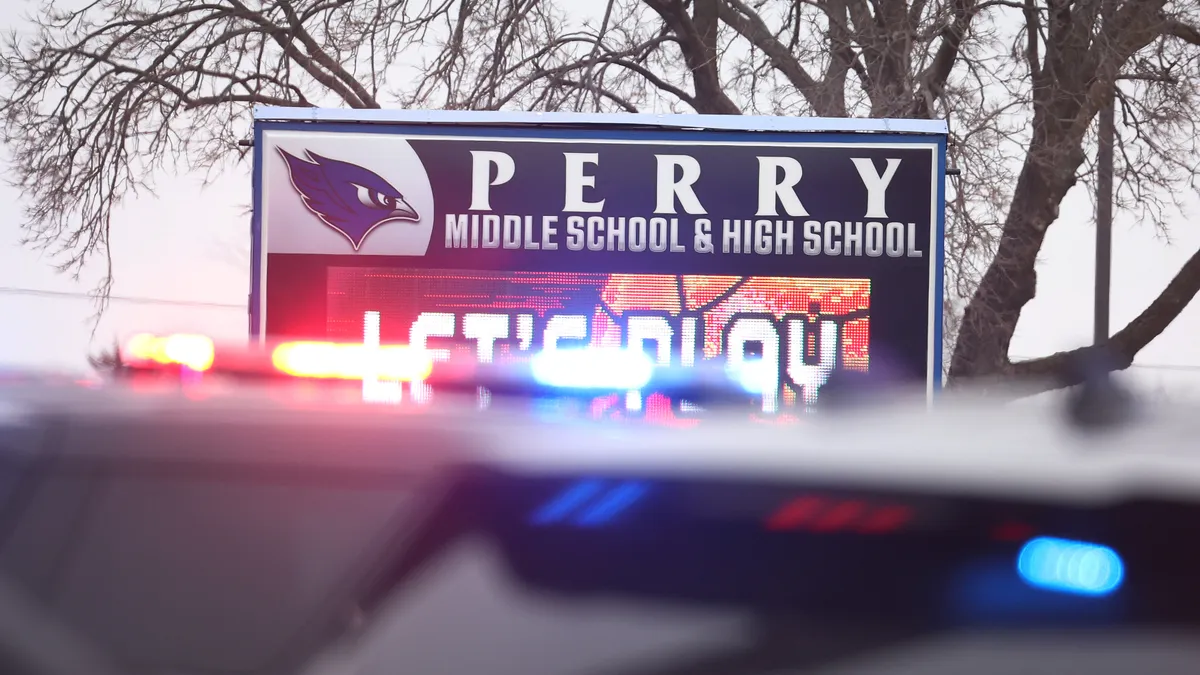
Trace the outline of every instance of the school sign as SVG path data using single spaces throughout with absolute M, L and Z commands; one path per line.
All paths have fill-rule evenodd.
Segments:
M 251 333 L 256 336 L 361 340 L 365 312 L 377 312 L 381 340 L 421 344 L 441 352 L 468 350 L 482 360 L 519 358 L 537 351 L 584 344 L 641 346 L 663 363 L 690 366 L 707 359 L 764 360 L 779 377 L 764 395 L 764 410 L 777 413 L 815 402 L 830 373 L 839 368 L 866 370 L 880 354 L 907 376 L 924 380 L 931 395 L 940 382 L 943 218 L 946 130 L 943 122 L 915 120 L 843 120 L 682 115 L 608 115 L 483 112 L 409 112 L 260 108 L 255 111 L 253 243 Z

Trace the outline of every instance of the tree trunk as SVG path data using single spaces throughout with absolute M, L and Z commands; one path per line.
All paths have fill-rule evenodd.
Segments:
M 1019 176 L 994 260 L 987 270 L 965 311 L 949 372 L 950 381 L 1001 373 L 1007 368 L 1009 347 L 1023 308 L 1036 295 L 1036 261 L 1049 226 L 1057 219 L 1060 202 L 1076 182 L 1076 172 L 1083 161 L 1082 137 L 1069 133 L 1060 125 L 1035 118 L 1034 138 Z

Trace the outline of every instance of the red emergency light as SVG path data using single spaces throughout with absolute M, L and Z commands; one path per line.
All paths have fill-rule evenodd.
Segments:
M 894 532 L 907 526 L 913 518 L 913 510 L 909 505 L 894 503 L 878 503 L 868 500 L 851 498 L 843 499 L 819 495 L 805 495 L 787 500 L 767 518 L 765 524 L 767 529 L 777 531 L 805 530 L 817 532 L 838 532 L 851 531 L 863 534 L 884 534 Z

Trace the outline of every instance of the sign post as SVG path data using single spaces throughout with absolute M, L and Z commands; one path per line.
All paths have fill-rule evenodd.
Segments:
M 584 345 L 644 348 L 660 363 L 688 367 L 710 360 L 754 364 L 769 378 L 762 395 L 765 413 L 795 413 L 816 402 L 832 371 L 886 368 L 896 376 L 924 382 L 931 397 L 941 382 L 942 251 L 946 126 L 940 121 L 462 112 L 367 111 L 261 108 L 255 110 L 251 333 L 254 337 L 361 340 L 366 315 L 377 324 L 380 341 L 415 344 L 444 354 L 461 349 L 483 361 L 524 358 L 539 351 Z M 645 408 L 679 405 L 648 396 Z

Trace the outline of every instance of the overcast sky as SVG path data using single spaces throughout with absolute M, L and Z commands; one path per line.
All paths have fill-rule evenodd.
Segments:
M 110 343 L 117 336 L 137 331 L 193 330 L 230 340 L 247 337 L 246 301 L 249 285 L 249 219 L 245 211 L 250 199 L 249 163 L 202 187 L 202 175 L 159 176 L 156 195 L 142 195 L 128 201 L 114 217 L 112 243 L 116 280 L 113 301 L 93 339 L 89 317 L 94 309 L 86 297 L 17 294 L 11 288 L 85 294 L 95 286 L 98 269 L 76 281 L 54 271 L 52 261 L 20 245 L 21 195 L 7 186 L 0 186 L 0 306 L 7 330 L 0 332 L 1 363 L 72 369 L 86 368 L 86 356 Z M 1051 228 L 1040 262 L 1037 298 L 1025 308 L 1011 353 L 1018 357 L 1036 356 L 1086 343 L 1091 337 L 1094 234 L 1091 203 L 1082 186 L 1070 194 L 1061 211 L 1060 221 Z M 1200 244 L 1200 233 L 1192 223 L 1200 213 L 1200 198 L 1188 197 L 1189 214 L 1170 223 L 1172 243 L 1157 239 L 1153 229 L 1121 216 L 1115 229 L 1112 313 L 1114 331 L 1142 310 Z M 1200 387 L 1200 347 L 1194 337 L 1200 328 L 1200 303 L 1195 303 L 1139 356 L 1136 378 L 1147 386 L 1183 392 Z M 14 26 L 27 3 L 0 4 L 0 24 Z M 121 298 L 148 298 L 226 306 L 140 304 Z M 1163 366 L 1194 366 L 1196 371 L 1159 369 Z

